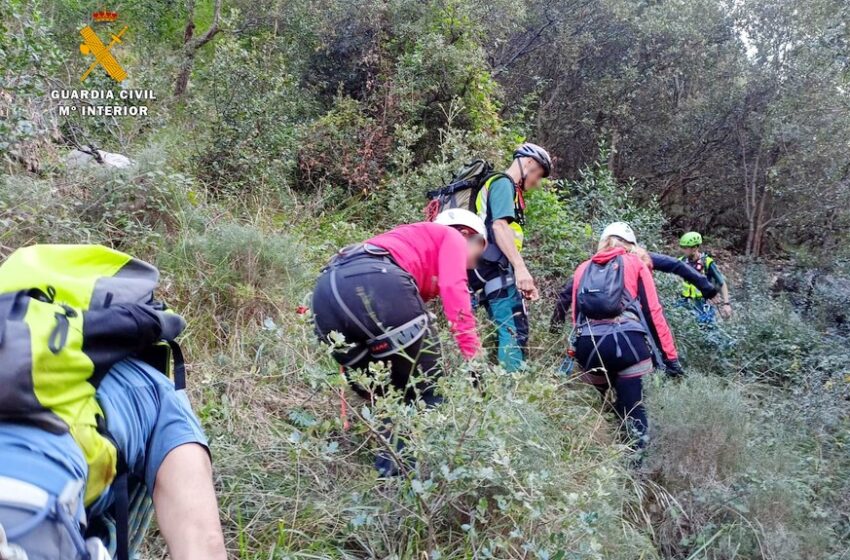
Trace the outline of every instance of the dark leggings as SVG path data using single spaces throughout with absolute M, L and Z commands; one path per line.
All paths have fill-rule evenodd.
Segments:
M 348 370 L 362 370 L 369 373 L 373 364 L 383 361 L 390 368 L 392 386 L 404 393 L 406 401 L 410 402 L 419 394 L 428 405 L 440 401 L 434 392 L 433 384 L 440 374 L 439 359 L 441 352 L 439 338 L 430 322 L 422 337 L 400 352 L 379 359 L 367 352 L 357 359 L 370 339 L 403 325 L 428 312 L 413 278 L 389 259 L 363 255 L 336 265 L 335 283 L 338 295 L 353 317 L 348 314 L 334 295 L 331 270 L 325 271 L 318 280 L 313 296 L 313 308 L 317 333 L 321 340 L 328 342 L 330 333 L 334 331 L 343 335 L 347 344 L 354 344 L 352 348 L 334 352 L 333 357 Z M 367 389 L 352 382 L 352 388 L 365 398 L 384 395 L 385 387 L 374 387 L 374 396 Z
M 579 337 L 576 343 L 576 361 L 583 366 L 588 365 L 588 370 L 595 368 L 604 368 L 607 375 L 594 376 L 592 381 L 604 399 L 609 389 L 613 387 L 616 393 L 615 411 L 624 424 L 628 439 L 635 439 L 638 448 L 643 448 L 646 444 L 648 425 L 647 416 L 642 397 L 642 376 L 632 377 L 622 377 L 619 373 L 651 358 L 651 351 L 643 333 L 635 332 L 623 332 L 616 335 L 618 340 L 612 335 L 602 340 L 585 336 Z M 624 340 L 628 335 L 629 341 Z
M 612 380 L 616 394 L 615 410 L 619 418 L 623 421 L 627 439 L 636 441 L 636 446 L 640 449 L 645 448 L 648 425 L 648 421 L 646 411 L 642 399 L 642 377 L 622 378 L 616 377 Z M 604 400 L 610 385 L 595 385 Z

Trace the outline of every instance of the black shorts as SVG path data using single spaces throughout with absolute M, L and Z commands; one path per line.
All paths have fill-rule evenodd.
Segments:
M 636 331 L 625 331 L 603 337 L 594 337 L 587 335 L 578 337 L 575 346 L 575 356 L 577 364 L 586 371 L 602 367 L 607 371 L 609 376 L 615 376 L 620 372 L 647 360 L 652 358 L 652 352 L 646 338 L 646 334 Z

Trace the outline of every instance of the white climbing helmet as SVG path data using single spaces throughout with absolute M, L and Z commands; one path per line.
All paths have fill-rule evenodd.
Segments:
M 438 215 L 434 221 L 438 224 L 455 227 L 465 227 L 474 231 L 483 238 L 486 245 L 487 241 L 487 230 L 483 220 L 476 214 L 468 210 L 457 208 L 445 210 Z
M 612 236 L 618 237 L 632 244 L 637 244 L 637 241 L 635 233 L 631 226 L 625 222 L 615 222 L 608 225 L 603 231 L 600 237 L 600 241 Z

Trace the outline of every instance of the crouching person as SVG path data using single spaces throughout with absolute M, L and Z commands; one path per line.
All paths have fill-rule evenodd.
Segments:
M 152 298 L 159 274 L 153 266 L 100 246 L 37 245 L 14 252 L 0 268 L 0 392 L 0 560 L 129 560 L 134 557 L 151 517 L 151 502 L 172 559 L 178 560 L 227 558 L 218 512 L 206 439 L 183 391 L 182 359 L 174 338 L 184 329 L 185 321 Z M 173 370 L 174 381 L 164 374 Z
M 435 221 L 403 225 L 359 244 L 341 250 L 318 279 L 312 302 L 317 334 L 322 341 L 335 346 L 333 356 L 345 372 L 357 370 L 370 374 L 374 364 L 381 361 L 389 367 L 392 386 L 403 394 L 408 403 L 420 398 L 427 406 L 437 405 L 441 399 L 435 390 L 435 382 L 442 373 L 440 363 L 441 349 L 435 326 L 426 308 L 426 302 L 439 296 L 453 335 L 463 356 L 469 360 L 479 354 L 481 346 L 471 305 L 466 271 L 474 268 L 487 245 L 485 225 L 479 217 L 467 210 L 453 209 L 441 213 Z M 381 475 L 388 476 L 398 474 L 398 465 L 384 455 L 379 455 L 375 465 Z M 353 382 L 351 387 L 366 399 L 383 396 L 386 387 L 374 387 L 374 393 Z M 340 346 L 334 339 L 333 332 L 344 336 L 345 344 Z
M 681 371 L 673 338 L 663 313 L 650 269 L 650 257 L 638 245 L 632 228 L 627 223 L 617 222 L 605 227 L 596 254 L 578 267 L 574 276 L 573 299 L 573 322 L 576 334 L 574 345 L 575 359 L 584 372 L 584 380 L 594 384 L 603 396 L 612 388 L 616 391 L 615 410 L 627 429 L 629 441 L 636 441 L 638 449 L 644 448 L 648 439 L 648 419 L 643 402 L 642 377 L 663 363 L 670 369 Z

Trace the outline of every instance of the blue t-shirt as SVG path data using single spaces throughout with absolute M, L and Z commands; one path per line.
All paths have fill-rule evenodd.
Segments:
M 96 394 L 106 417 L 108 429 L 124 456 L 131 473 L 144 481 L 149 491 L 153 492 L 157 472 L 167 454 L 176 447 L 188 443 L 197 443 L 207 447 L 207 440 L 184 392 L 176 391 L 171 380 L 152 367 L 137 360 L 125 360 L 115 365 L 103 379 Z M 21 480 L 40 487 L 56 495 L 71 481 L 85 479 L 87 474 L 87 466 L 81 452 L 69 434 L 52 434 L 36 427 L 0 422 L 0 475 Z M 101 515 L 112 503 L 112 492 L 109 488 L 89 509 L 90 516 Z
M 488 201 L 491 221 L 502 219 L 506 219 L 509 223 L 516 220 L 515 197 L 515 189 L 510 179 L 503 176 L 493 181 L 489 187 Z

